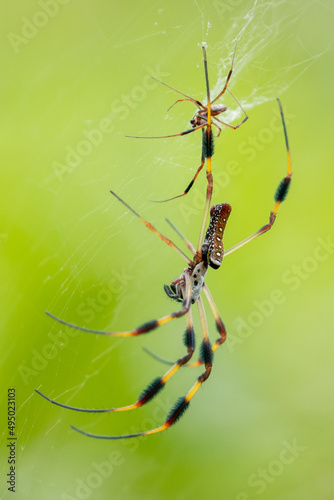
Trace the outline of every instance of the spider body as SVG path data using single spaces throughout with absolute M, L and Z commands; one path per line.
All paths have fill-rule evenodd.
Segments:
M 223 236 L 226 224 L 231 211 L 231 206 L 227 203 L 211 206 L 210 215 L 210 222 L 204 238 L 204 240 L 201 251 L 202 259 L 206 261 L 211 268 L 217 269 L 221 266 L 224 254 L 223 243 Z
M 208 111 L 207 107 L 204 107 L 204 109 L 200 109 L 193 117 L 190 121 L 191 124 L 193 128 L 206 125 L 208 121 Z M 215 105 L 211 105 L 211 117 L 215 117 L 219 115 L 227 110 L 227 106 L 223 104 L 213 104 Z M 220 135 L 221 129 L 214 123 L 218 128 L 219 129 L 218 136 Z
M 212 206 L 210 212 L 210 222 L 207 230 L 205 236 L 201 251 L 195 253 L 193 260 L 189 262 L 188 266 L 180 276 L 169 285 L 164 285 L 165 293 L 171 298 L 181 303 L 185 298 L 184 292 L 185 290 L 185 273 L 189 276 L 191 287 L 191 303 L 194 304 L 200 296 L 203 287 L 206 274 L 209 266 L 214 269 L 218 269 L 222 262 L 224 254 L 223 243 L 222 239 L 227 221 L 231 211 L 231 206 L 227 203 Z
M 190 283 L 191 291 L 190 299 L 192 305 L 196 302 L 200 296 L 204 283 L 205 277 L 207 273 L 208 267 L 207 263 L 202 260 L 196 264 L 193 260 L 188 267 L 184 269 L 183 273 L 169 285 L 164 285 L 164 290 L 168 297 L 178 302 L 183 302 L 185 298 L 185 294 L 186 274 L 189 279 Z

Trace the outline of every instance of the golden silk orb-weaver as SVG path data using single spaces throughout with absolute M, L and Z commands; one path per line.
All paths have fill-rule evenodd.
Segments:
M 184 341 L 187 352 L 181 357 L 161 376 L 154 379 L 139 396 L 134 403 L 126 406 L 103 409 L 97 409 L 79 408 L 61 403 L 50 398 L 37 389 L 34 390 L 48 401 L 56 405 L 70 410 L 88 413 L 109 413 L 133 410 L 141 407 L 153 399 L 163 388 L 171 377 L 183 366 L 199 366 L 204 365 L 204 371 L 197 379 L 186 395 L 178 399 L 163 423 L 157 427 L 146 431 L 133 434 L 117 435 L 102 435 L 90 433 L 72 426 L 74 430 L 86 436 L 101 439 L 118 439 L 131 438 L 158 433 L 167 429 L 183 415 L 194 395 L 211 374 L 213 361 L 213 354 L 218 347 L 223 344 L 226 338 L 226 330 L 214 300 L 205 282 L 206 275 L 209 269 L 219 269 L 224 258 L 269 230 L 274 224 L 279 207 L 286 197 L 291 179 L 291 162 L 287 135 L 283 112 L 279 99 L 277 99 L 280 110 L 285 138 L 287 154 L 287 171 L 286 175 L 279 184 L 274 197 L 275 203 L 268 222 L 258 230 L 237 244 L 225 251 L 223 247 L 223 237 L 226 224 L 231 212 L 231 206 L 227 203 L 218 204 L 211 207 L 210 214 L 210 220 L 207 230 L 198 250 L 173 226 L 173 227 L 183 239 L 192 255 L 191 259 L 172 241 L 159 232 L 152 224 L 144 219 L 114 192 L 110 192 L 137 217 L 142 221 L 148 229 L 154 233 L 182 257 L 188 265 L 179 276 L 168 285 L 163 286 L 168 297 L 183 305 L 180 309 L 158 319 L 152 320 L 132 330 L 117 332 L 96 330 L 75 325 L 46 312 L 50 317 L 64 325 L 84 332 L 115 337 L 128 337 L 141 335 L 149 332 L 177 318 L 185 316 L 186 320 L 186 327 Z M 190 362 L 195 350 L 195 338 L 192 315 L 192 307 L 195 303 L 198 308 L 202 334 L 202 340 L 199 359 L 195 363 Z M 202 296 L 203 292 L 214 317 L 219 336 L 213 344 L 210 343 L 205 311 Z

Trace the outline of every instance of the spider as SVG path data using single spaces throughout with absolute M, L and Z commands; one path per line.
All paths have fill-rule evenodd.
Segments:
M 220 120 L 218 116 L 227 110 L 227 106 L 223 104 L 213 104 L 228 90 L 227 86 L 232 75 L 237 44 L 236 43 L 231 65 L 223 90 L 211 101 L 210 96 L 209 81 L 208 77 L 206 48 L 202 46 L 207 94 L 207 105 L 205 106 L 199 101 L 152 76 L 152 78 L 174 91 L 184 96 L 185 98 L 176 100 L 167 110 L 168 112 L 173 106 L 179 102 L 189 101 L 193 103 L 197 106 L 198 110 L 190 121 L 192 128 L 177 134 L 162 136 L 126 136 L 131 138 L 152 139 L 167 138 L 181 136 L 191 133 L 202 128 L 202 150 L 201 163 L 196 172 L 195 175 L 183 193 L 163 201 L 169 201 L 186 195 L 193 185 L 197 177 L 204 165 L 205 157 L 210 161 L 214 151 L 212 129 L 214 125 L 218 130 L 217 138 L 221 132 L 221 128 L 217 123 L 224 125 L 235 130 L 241 126 L 249 117 L 241 105 L 232 94 L 231 94 L 245 115 L 244 119 L 236 125 L 229 124 Z M 207 168 L 207 176 L 211 169 L 211 164 Z
M 187 262 L 187 266 L 178 278 L 172 281 L 170 285 L 164 285 L 164 289 L 168 297 L 183 304 L 180 309 L 158 319 L 152 320 L 132 330 L 120 332 L 107 332 L 78 326 L 58 318 L 49 312 L 46 313 L 61 324 L 83 331 L 102 335 L 127 337 L 141 335 L 153 330 L 174 319 L 186 316 L 186 329 L 184 339 L 187 353 L 176 361 L 167 372 L 153 380 L 139 396 L 133 404 L 127 406 L 105 409 L 91 409 L 74 407 L 53 400 L 36 389 L 34 390 L 48 401 L 58 406 L 72 410 L 90 413 L 106 413 L 126 411 L 138 408 L 149 402 L 156 395 L 161 391 L 169 379 L 183 366 L 197 366 L 204 365 L 205 369 L 185 396 L 178 399 L 163 424 L 153 429 L 133 434 L 119 435 L 100 435 L 87 432 L 72 426 L 74 430 L 88 437 L 103 439 L 116 439 L 131 438 L 158 433 L 167 429 L 183 415 L 194 395 L 211 374 L 213 358 L 213 354 L 219 346 L 223 344 L 226 338 L 226 330 L 215 303 L 205 282 L 205 278 L 209 268 L 218 269 L 225 257 L 271 229 L 275 221 L 279 207 L 286 197 L 291 179 L 291 161 L 287 134 L 282 107 L 278 98 L 279 105 L 285 138 L 287 157 L 287 174 L 279 184 L 274 197 L 275 204 L 269 218 L 269 222 L 242 241 L 224 252 L 222 239 L 227 221 L 231 212 L 231 206 L 227 203 L 212 205 L 210 212 L 210 221 L 200 251 L 195 250 L 194 246 L 171 224 L 184 241 L 192 254 L 192 260 L 174 243 L 157 230 L 154 226 L 143 218 L 115 193 L 111 192 L 120 202 L 145 224 L 145 226 L 178 253 Z M 191 307 L 195 302 L 198 307 L 202 333 L 202 342 L 198 362 L 189 363 L 195 350 L 195 340 Z M 211 346 L 209 338 L 206 317 L 203 302 L 201 295 L 202 289 L 207 300 L 214 317 L 219 336 Z
M 237 45 L 236 43 L 231 65 L 223 90 L 211 101 L 208 74 L 206 48 L 202 45 L 207 97 L 207 106 L 203 105 L 201 102 L 161 81 L 154 77 L 155 80 L 185 97 L 176 101 L 168 108 L 168 112 L 178 102 L 190 101 L 197 106 L 198 110 L 190 121 L 192 128 L 177 134 L 162 136 L 150 136 L 146 137 L 140 136 L 126 136 L 131 138 L 148 139 L 154 139 L 174 137 L 186 135 L 200 129 L 202 130 L 202 142 L 201 163 L 191 181 L 182 194 L 163 200 L 154 200 L 160 202 L 170 201 L 186 195 L 190 190 L 203 167 L 206 159 L 206 166 L 207 188 L 205 207 L 201 226 L 197 251 L 200 252 L 200 246 L 204 236 L 205 226 L 208 216 L 212 197 L 213 183 L 211 160 L 214 153 L 214 137 L 212 133 L 212 125 L 218 129 L 218 138 L 221 132 L 221 128 L 217 123 L 221 124 L 233 129 L 239 128 L 249 117 L 241 105 L 231 93 L 238 105 L 239 105 L 245 116 L 243 120 L 235 126 L 222 121 L 217 117 L 227 110 L 227 106 L 223 104 L 213 104 L 226 92 L 228 84 L 233 72 L 233 66 Z

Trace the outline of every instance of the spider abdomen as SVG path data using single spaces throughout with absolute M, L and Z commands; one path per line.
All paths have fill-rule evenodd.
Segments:
M 216 116 L 226 111 L 227 110 L 227 106 L 223 104 L 215 104 L 211 106 L 211 114 L 212 116 Z
M 211 267 L 215 269 L 219 268 L 222 262 L 224 254 L 223 241 L 223 236 L 226 224 L 231 211 L 231 206 L 227 203 L 212 205 L 210 212 L 211 219 L 206 233 L 202 247 L 202 259 Z

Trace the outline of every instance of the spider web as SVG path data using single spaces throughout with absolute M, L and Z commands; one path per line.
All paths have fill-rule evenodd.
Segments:
M 200 11 L 200 18 L 192 28 L 193 38 L 200 24 L 202 38 L 198 43 L 205 43 L 209 40 L 211 31 L 219 29 L 224 33 L 221 42 L 210 49 L 222 54 L 221 58 L 214 63 L 216 66 L 217 82 L 211 82 L 211 95 L 216 95 L 225 83 L 236 41 L 238 41 L 233 77 L 233 81 L 237 82 L 235 93 L 243 106 L 247 111 L 284 94 L 317 60 L 331 48 L 321 41 L 317 47 L 309 46 L 304 21 L 312 9 L 328 9 L 322 2 L 282 1 L 276 3 L 263 1 L 245 2 L 234 2 L 230 7 L 228 2 L 214 2 L 218 20 L 214 18 L 214 14 L 206 3 L 202 4 L 197 0 L 193 6 Z M 59 314 L 64 317 L 81 284 L 83 274 L 91 262 L 100 259 L 103 250 L 108 244 L 117 247 L 120 230 L 109 232 L 128 215 L 114 216 L 111 207 L 110 201 L 106 201 L 92 211 L 86 213 L 85 218 L 90 218 L 94 212 L 108 215 L 109 222 L 100 233 L 92 231 L 83 243 L 68 255 L 68 261 L 64 263 L 64 268 L 69 267 L 70 271 L 63 280 L 59 290 L 55 290 L 55 295 L 50 307 L 60 301 L 64 304 Z M 109 348 L 94 353 L 90 360 L 83 380 L 77 385 L 71 385 L 61 394 L 58 388 L 58 377 L 63 376 L 64 370 L 74 370 L 81 353 L 74 336 L 67 347 L 72 353 L 71 366 L 64 366 L 61 354 L 52 362 L 52 379 L 49 371 L 42 373 L 36 386 L 47 386 L 49 395 L 69 404 L 75 404 L 75 398 L 93 379 L 97 383 L 104 368 L 110 361 L 109 354 L 121 344 L 122 340 L 114 339 Z M 34 426 L 42 411 L 42 407 L 33 417 L 33 423 L 27 416 L 30 400 L 34 397 L 31 393 L 22 403 L 18 415 L 24 439 L 17 451 L 19 461 L 29 441 L 30 435 L 29 426 Z M 134 300 L 138 291 L 138 286 L 130 290 L 126 284 L 113 310 L 113 320 L 126 311 L 127 304 Z M 128 274 L 136 274 L 135 268 L 150 254 L 147 242 L 136 239 L 137 256 L 129 267 Z M 232 122 L 242 116 L 242 111 L 236 106 L 227 110 L 226 121 Z M 118 191 L 127 191 L 134 179 L 131 174 L 126 174 L 118 187 Z M 74 235 L 82 220 L 73 225 L 62 223 L 61 230 L 68 229 L 70 235 Z M 61 420 L 55 420 L 53 425 L 43 437 L 52 443 L 52 429 L 62 424 Z M 285 47 L 289 47 L 287 59 L 282 60 L 278 55 Z M 57 275 L 63 273 L 61 269 L 46 279 L 45 283 L 55 281 Z M 162 145 L 159 157 L 167 156 L 169 145 Z M 95 278 L 97 283 L 102 286 L 104 278 L 102 273 Z M 141 206 L 134 198 L 131 202 L 141 214 Z M 45 234 L 36 243 L 37 248 L 49 236 Z M 102 312 L 102 321 L 109 323 L 107 311 Z M 136 180 L 147 177 L 145 171 L 140 175 L 136 174 Z M 53 341 L 53 349 L 57 350 L 57 341 Z M 65 240 L 62 247 L 68 248 Z M 34 469 L 34 458 L 30 466 Z M 268 56 L 268 46 L 272 49 Z M 67 295 L 65 303 L 61 300 Z M 154 292 L 149 296 L 153 300 Z M 166 168 L 162 164 L 158 168 Z M 94 293 L 94 285 L 90 286 Z
M 329 50 L 333 48 L 333 43 L 328 44 L 320 40 L 316 47 L 314 39 L 310 42 L 307 19 L 312 11 L 316 17 L 320 10 L 327 12 L 324 3 L 316 0 L 308 3 L 300 1 L 288 2 L 284 1 L 272 2 L 254 0 L 254 2 L 231 2 L 230 7 L 228 2 L 215 2 L 216 7 L 223 25 L 224 36 L 221 42 L 215 47 L 215 51 L 224 55 L 217 61 L 218 78 L 211 90 L 211 96 L 217 95 L 224 85 L 227 73 L 230 67 L 232 54 L 237 43 L 232 80 L 242 87 L 242 95 L 237 97 L 244 109 L 248 110 L 281 96 L 321 57 Z M 203 41 L 205 45 L 213 25 L 202 11 L 202 27 Z M 229 122 L 239 119 L 243 114 L 239 106 L 227 110 L 224 115 Z M 286 58 L 282 60 L 282 53 L 287 54 Z M 236 4 L 237 16 L 234 10 Z

